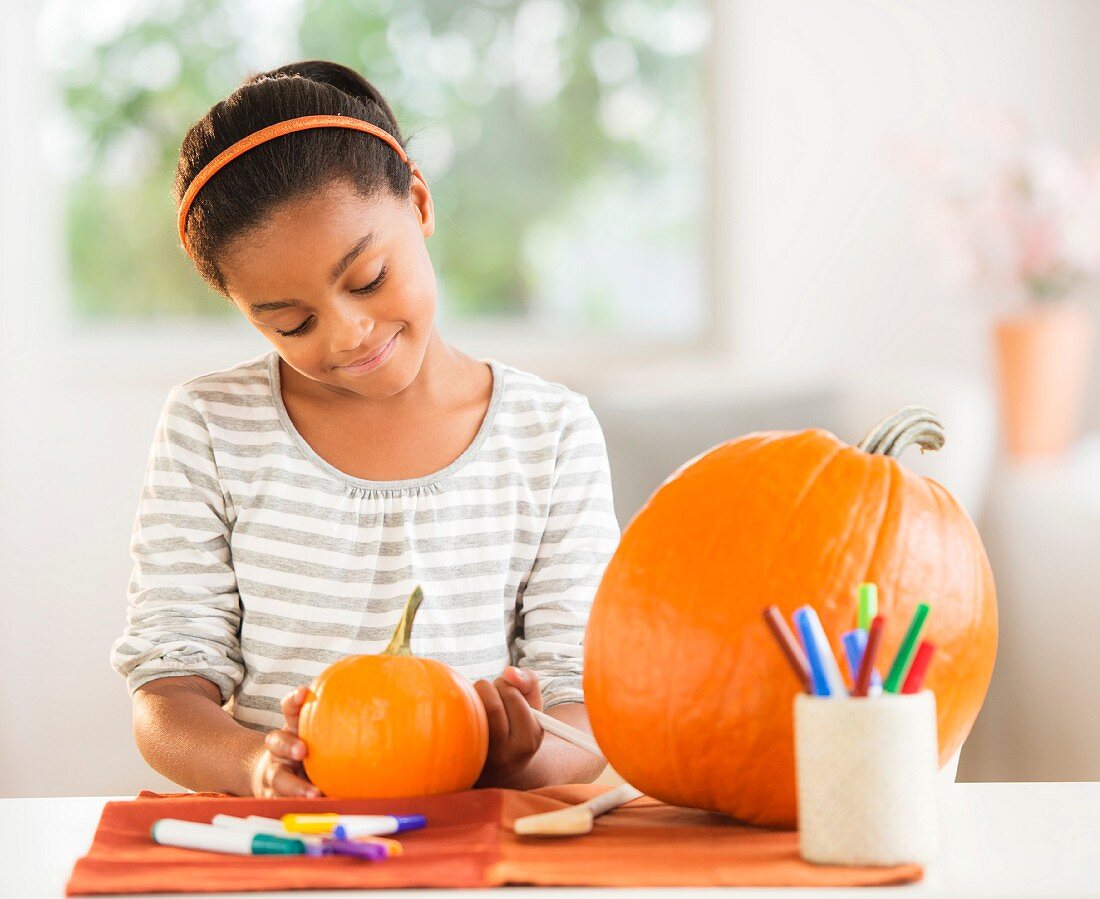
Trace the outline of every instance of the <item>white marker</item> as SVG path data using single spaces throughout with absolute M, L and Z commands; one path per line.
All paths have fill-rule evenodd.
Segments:
M 151 828 L 151 834 L 154 841 L 160 844 L 207 851 L 246 855 L 263 854 L 305 854 L 306 844 L 300 839 L 290 839 L 266 833 L 256 834 L 221 826 L 178 819 L 167 818 L 156 821 Z
M 290 839 L 299 839 L 308 845 L 321 845 L 325 842 L 322 836 L 292 832 L 287 830 L 279 819 L 268 818 L 261 816 L 251 816 L 244 818 L 223 814 L 217 814 L 212 819 L 212 825 L 238 831 L 254 834 L 264 833 Z
M 364 816 L 340 816 L 339 822 L 333 829 L 333 835 L 338 839 L 352 839 L 363 836 L 381 836 L 426 827 L 426 818 L 421 815 L 399 816 Z

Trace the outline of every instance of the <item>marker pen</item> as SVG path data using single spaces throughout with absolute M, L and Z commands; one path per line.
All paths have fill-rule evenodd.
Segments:
M 343 855 L 375 861 L 383 860 L 390 857 L 390 853 L 386 846 L 371 842 L 360 842 L 342 839 L 330 839 L 325 841 L 322 851 L 323 855 Z
M 340 815 L 336 813 L 306 814 L 296 814 L 290 813 L 282 816 L 281 821 L 286 830 L 296 833 L 329 833 L 340 839 L 349 839 L 361 836 L 378 836 L 426 827 L 426 818 L 422 815 L 399 816 L 381 815 Z
M 858 671 L 868 642 L 868 631 L 859 628 L 842 634 L 842 641 L 845 651 L 851 676 L 851 680 L 854 688 L 858 675 Z M 872 669 L 871 687 L 868 695 L 873 695 L 881 692 L 882 681 L 877 669 Z
M 278 819 L 267 818 L 260 816 L 251 816 L 244 818 L 223 814 L 218 814 L 212 817 L 212 825 L 254 834 L 263 833 L 291 839 L 298 839 L 305 843 L 307 847 L 311 845 L 320 845 L 324 838 L 318 835 L 295 833 L 287 830 Z
M 815 695 L 838 698 L 848 695 L 826 634 L 815 610 L 808 604 L 795 610 L 792 617 L 804 645 L 804 649 L 810 668 Z
M 426 818 L 422 815 L 411 815 L 409 816 L 343 816 L 333 830 L 333 834 L 337 839 L 348 840 L 364 836 L 380 836 L 426 827 Z
M 152 839 L 159 844 L 208 851 L 246 855 L 263 854 L 282 855 L 304 854 L 307 848 L 301 839 L 286 838 L 266 833 L 251 833 L 226 827 L 178 819 L 166 818 L 155 822 L 151 829 Z

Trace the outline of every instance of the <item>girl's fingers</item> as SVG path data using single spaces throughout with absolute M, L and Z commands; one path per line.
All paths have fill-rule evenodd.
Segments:
M 305 758 L 308 753 L 308 748 L 304 741 L 285 729 L 269 731 L 265 736 L 265 745 L 271 755 L 289 763 L 298 762 Z
M 518 689 L 524 696 L 528 704 L 535 709 L 542 710 L 542 697 L 537 675 L 532 671 L 514 666 L 509 666 L 504 669 L 503 676 L 505 681 Z
M 536 752 L 541 744 L 542 730 L 532 715 L 526 697 L 515 687 L 502 680 L 499 687 L 499 695 L 508 717 L 510 738 L 513 750 L 517 754 L 530 756 Z
M 286 721 L 286 729 L 292 734 L 297 734 L 301 707 L 307 697 L 309 688 L 304 684 L 281 699 L 281 709 Z
M 274 766 L 274 772 L 271 779 L 271 786 L 273 793 L 277 796 L 321 796 L 320 791 L 306 779 L 296 774 L 286 766 L 280 764 Z
M 484 705 L 488 720 L 490 735 L 490 746 L 496 743 L 506 742 L 509 734 L 509 723 L 508 716 L 497 688 L 487 680 L 480 680 L 475 683 L 475 688 Z

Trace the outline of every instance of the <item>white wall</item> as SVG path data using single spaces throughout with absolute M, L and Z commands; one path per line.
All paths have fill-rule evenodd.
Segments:
M 874 3 L 851 0 L 768 0 L 728 3 L 716 0 L 719 128 L 715 206 L 723 335 L 734 350 L 723 363 L 683 363 L 571 373 L 486 340 L 458 344 L 469 353 L 494 355 L 554 378 L 566 377 L 607 414 L 623 513 L 667 463 L 647 441 L 645 427 L 663 407 L 698 416 L 668 453 L 687 457 L 687 446 L 757 427 L 822 424 L 855 441 L 866 427 L 904 401 L 924 401 L 944 414 L 950 442 L 942 457 L 907 460 L 955 488 L 974 512 L 980 503 L 991 442 L 984 324 L 978 313 L 945 296 L 926 252 L 916 250 L 910 190 L 879 164 L 878 147 L 889 130 L 938 126 L 954 99 L 970 94 L 1013 103 L 1036 122 L 1078 145 L 1095 139 L 1100 75 L 1093 60 L 1100 4 L 1077 2 Z M 0 656 L 0 795 L 103 795 L 172 787 L 146 767 L 132 744 L 126 687 L 107 664 L 108 648 L 124 623 L 124 592 L 130 564 L 126 546 L 156 414 L 170 384 L 266 348 L 244 323 L 229 336 L 197 331 L 153 338 L 67 333 L 56 318 L 64 277 L 50 248 L 58 237 L 50 190 L 32 140 L 16 128 L 0 134 L 0 328 L 0 561 L 3 620 Z M 9 43 L 0 57 L 6 82 L 27 88 L 7 94 L 9 122 L 40 109 L 29 43 L 14 36 L 26 32 L 28 11 L 7 5 L 0 25 Z M 851 387 L 838 402 L 827 389 L 834 380 Z M 656 394 L 657 404 L 632 402 Z
M 948 125 L 956 103 L 972 98 L 1017 109 L 1037 128 L 1079 151 L 1100 144 L 1100 5 L 1090 0 L 923 0 L 907 3 L 848 0 L 749 0 L 732 4 L 728 75 L 732 85 L 732 209 L 737 223 L 731 250 L 736 270 L 736 346 L 745 362 L 772 370 L 813 365 L 850 373 L 897 365 L 982 368 L 986 358 L 985 323 L 978 311 L 948 294 L 940 284 L 932 255 L 916 242 L 912 188 L 883 164 L 883 141 L 895 132 L 939 131 Z

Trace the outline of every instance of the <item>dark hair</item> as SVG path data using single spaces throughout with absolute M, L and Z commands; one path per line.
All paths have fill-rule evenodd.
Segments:
M 186 223 L 187 245 L 198 272 L 219 294 L 229 297 L 224 277 L 218 266 L 218 256 L 230 240 L 262 222 L 278 206 L 316 192 L 334 180 L 345 180 L 365 199 L 387 190 L 399 198 L 407 195 L 411 182 L 410 169 L 384 141 L 363 132 L 340 128 L 313 128 L 278 137 L 258 145 L 221 168 L 197 194 Z M 305 115 L 337 114 L 358 118 L 383 128 L 405 145 L 391 108 L 375 87 L 351 68 L 328 61 L 310 59 L 249 76 L 235 92 L 215 105 L 189 129 L 182 143 L 172 192 L 177 210 L 188 185 L 207 163 L 238 140 L 268 125 Z

